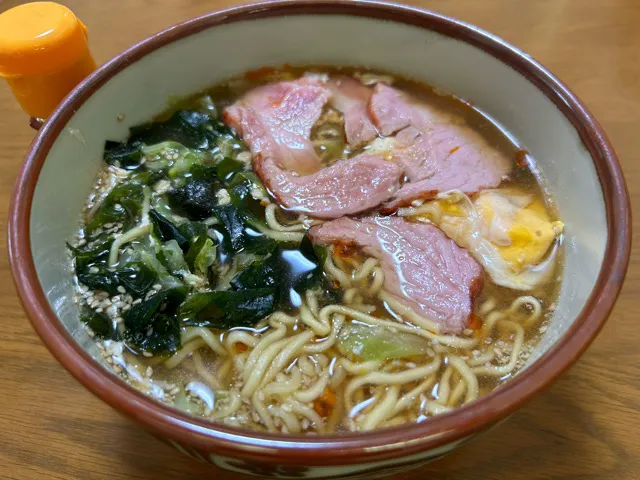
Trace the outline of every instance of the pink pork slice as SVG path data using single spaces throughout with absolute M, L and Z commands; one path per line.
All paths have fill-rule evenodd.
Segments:
M 284 208 L 318 218 L 329 219 L 360 213 L 373 209 L 391 198 L 400 186 L 402 168 L 377 156 L 363 154 L 350 159 L 341 160 L 323 169 L 309 139 L 310 133 L 331 93 L 325 85 L 315 80 L 304 78 L 290 82 L 279 82 L 254 89 L 225 111 L 224 120 L 238 132 L 249 145 L 253 155 L 254 169 L 270 192 Z
M 372 209 L 391 198 L 399 187 L 402 170 L 399 166 L 374 155 L 362 154 L 353 158 L 341 160 L 310 175 L 300 176 L 279 167 L 276 161 L 271 158 L 267 158 L 256 164 L 256 171 L 270 192 L 284 208 L 297 213 L 302 213 L 319 219 L 331 219 L 361 213 Z
M 346 76 L 340 76 L 329 80 L 327 84 L 332 93 L 331 102 L 334 107 L 342 112 L 344 116 L 346 138 L 349 145 L 355 148 L 362 146 L 377 137 L 377 131 L 369 115 L 368 108 L 373 91 L 373 89 L 363 85 L 358 81 Z
M 481 290 L 483 283 L 482 268 L 468 253 L 433 225 L 409 221 L 401 217 L 365 217 L 360 219 L 342 218 L 313 227 L 309 231 L 312 241 L 321 244 L 338 244 L 355 245 L 362 249 L 363 253 L 379 260 L 385 274 L 384 289 L 398 300 L 419 314 L 440 324 L 442 332 L 459 333 L 468 326 L 473 300 Z
M 430 198 L 443 191 L 457 189 L 469 194 L 485 189 L 498 186 L 511 169 L 511 163 L 507 157 L 494 148 L 479 134 L 459 119 L 422 104 L 415 103 L 405 94 L 385 84 L 377 84 L 371 99 L 369 110 L 373 122 L 381 133 L 386 136 L 398 132 L 391 143 L 391 159 L 403 167 L 408 181 L 385 207 L 385 211 L 392 211 L 399 207 L 409 205 L 413 200 Z
M 309 138 L 313 126 L 319 118 L 325 105 L 331 96 L 330 90 L 320 82 L 305 77 L 294 81 L 286 81 L 270 84 L 251 90 L 237 102 L 226 109 L 223 116 L 225 122 L 236 130 L 248 145 L 255 160 L 271 157 L 277 160 L 283 168 L 302 174 L 314 173 L 321 168 L 321 162 Z

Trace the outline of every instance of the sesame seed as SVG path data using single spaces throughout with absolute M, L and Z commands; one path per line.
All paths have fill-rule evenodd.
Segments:
M 147 351 L 144 351 L 142 352 L 143 356 L 148 358 L 153 357 L 153 354 L 152 353 Z
M 156 290 L 158 290 L 162 289 L 162 285 L 160 284 L 154 284 L 152 288 Z
M 120 286 L 118 286 L 117 289 L 117 291 L 123 294 L 126 293 L 126 289 L 124 287 Z

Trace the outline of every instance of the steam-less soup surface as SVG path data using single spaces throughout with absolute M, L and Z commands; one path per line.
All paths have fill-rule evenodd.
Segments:
M 530 155 L 470 104 L 418 83 L 361 69 L 289 68 L 252 71 L 181 104 L 152 123 L 133 128 L 127 141 L 105 144 L 104 165 L 83 210 L 81 228 L 69 247 L 77 280 L 77 302 L 89 332 L 116 373 L 147 394 L 196 416 L 257 430 L 316 433 L 359 431 L 423 421 L 472 401 L 509 380 L 525 365 L 550 317 L 558 289 L 562 227 L 538 179 Z

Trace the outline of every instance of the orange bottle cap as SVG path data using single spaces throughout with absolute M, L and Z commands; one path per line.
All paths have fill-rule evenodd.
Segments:
M 40 118 L 46 118 L 67 93 L 71 90 L 96 67 L 88 47 L 86 26 L 66 7 L 52 2 L 35 2 L 21 5 L 6 11 L 0 15 L 0 76 L 5 78 L 21 106 L 30 115 Z
M 67 7 L 51 2 L 36 2 L 20 5 L 0 14 L 0 76 L 6 77 L 50 73 L 65 67 L 83 57 L 88 48 L 86 28 L 74 14 Z

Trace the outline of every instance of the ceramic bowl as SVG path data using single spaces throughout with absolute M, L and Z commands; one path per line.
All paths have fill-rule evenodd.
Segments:
M 92 392 L 161 439 L 188 454 L 236 472 L 287 478 L 330 478 L 392 472 L 421 464 L 440 456 L 503 419 L 549 385 L 580 356 L 605 322 L 623 281 L 630 250 L 630 206 L 622 174 L 612 148 L 600 126 L 581 103 L 561 82 L 527 55 L 487 32 L 453 19 L 407 7 L 373 2 L 333 1 L 263 3 L 213 13 L 170 28 L 139 43 L 96 71 L 68 96 L 42 128 L 27 155 L 11 204 L 9 232 L 11 262 L 18 292 L 35 329 L 58 360 Z M 566 225 L 566 265 L 555 316 L 526 368 L 507 384 L 469 405 L 419 424 L 370 432 L 313 436 L 263 434 L 199 420 L 160 404 L 130 387 L 101 365 L 100 356 L 81 326 L 72 298 L 72 275 L 67 264 L 65 246 L 77 227 L 80 211 L 100 164 L 105 139 L 125 139 L 129 127 L 148 120 L 166 108 L 168 99 L 192 94 L 231 76 L 263 66 L 287 64 L 365 65 L 419 79 L 472 102 L 519 140 L 534 157 Z

